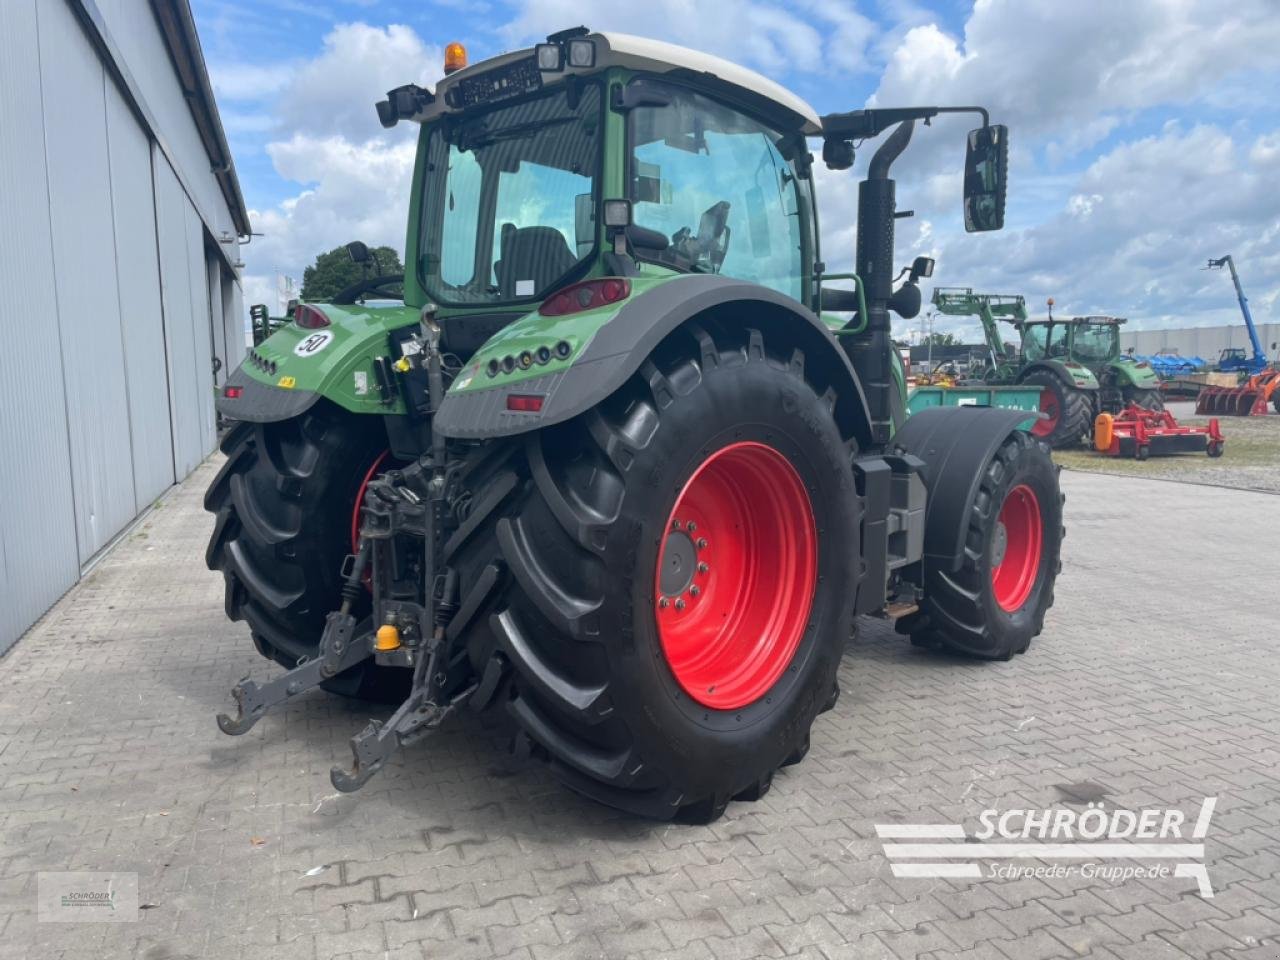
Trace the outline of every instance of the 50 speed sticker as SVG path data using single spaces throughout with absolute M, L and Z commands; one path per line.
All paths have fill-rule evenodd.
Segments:
M 324 350 L 334 340 L 334 334 L 330 331 L 320 331 L 311 334 L 298 343 L 294 348 L 293 353 L 300 357 L 307 357 L 312 356 Z

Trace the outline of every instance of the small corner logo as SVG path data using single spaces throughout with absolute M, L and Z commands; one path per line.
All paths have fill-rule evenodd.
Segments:
M 41 922 L 131 922 L 138 920 L 139 906 L 139 887 L 137 873 L 83 872 L 40 872 L 37 878 L 37 919 Z
M 1101 803 L 1090 803 L 1083 812 L 1062 808 L 983 810 L 979 816 L 979 828 L 970 836 L 960 823 L 914 824 L 876 824 L 876 832 L 891 863 L 893 875 L 900 878 L 1015 879 L 1029 877 L 1061 879 L 1074 876 L 1118 882 L 1134 879 L 1193 878 L 1202 897 L 1214 897 L 1206 865 L 1204 844 L 1217 797 L 1204 798 L 1197 817 L 1188 831 L 1188 816 L 1179 809 L 1105 809 Z
M 291 376 L 282 376 L 278 382 L 278 386 L 287 389 L 291 389 L 295 387 L 296 383 L 295 377 Z

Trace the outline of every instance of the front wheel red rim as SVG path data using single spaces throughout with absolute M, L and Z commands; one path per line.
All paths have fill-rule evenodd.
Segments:
M 682 689 L 699 704 L 719 710 L 738 709 L 766 695 L 793 660 L 808 623 L 817 581 L 817 532 L 810 499 L 798 472 L 780 451 L 759 442 L 737 442 L 708 455 L 683 487 L 669 516 L 655 571 L 654 602 L 660 643 L 669 668 Z
M 1006 496 L 999 513 L 993 537 L 991 568 L 992 587 L 995 600 L 1001 609 L 1011 613 L 1020 609 L 1025 603 L 1035 585 L 1041 561 L 1043 538 L 1043 522 L 1037 496 L 1029 486 L 1021 484 L 1012 488 Z

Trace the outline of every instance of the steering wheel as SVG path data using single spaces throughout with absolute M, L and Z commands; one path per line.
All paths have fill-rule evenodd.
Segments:
M 682 227 L 671 237 L 671 247 L 674 252 L 692 264 L 707 260 L 713 272 L 718 272 L 727 252 L 731 232 L 727 225 L 730 202 L 721 199 L 701 214 L 697 235 L 688 227 Z
M 357 282 L 343 289 L 333 296 L 331 302 L 337 304 L 353 304 L 363 295 L 371 293 L 380 294 L 383 299 L 401 299 L 403 295 L 404 274 L 369 277 Z

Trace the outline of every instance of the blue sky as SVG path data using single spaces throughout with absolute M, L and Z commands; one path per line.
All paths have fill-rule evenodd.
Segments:
M 965 236 L 957 217 L 963 120 L 921 131 L 896 170 L 900 206 L 916 209 L 915 219 L 900 222 L 899 256 L 927 253 L 938 258 L 937 283 L 1024 294 L 1037 307 L 1053 295 L 1063 311 L 1114 313 L 1144 327 L 1239 322 L 1228 280 L 1199 270 L 1207 257 L 1234 253 L 1258 321 L 1280 321 L 1280 116 L 1280 23 L 1273 0 L 1242 0 L 1228 4 L 1180 0 L 980 0 L 976 3 L 899 0 L 793 0 L 785 5 L 743 0 L 653 0 L 633 5 L 575 0 L 379 3 L 362 0 L 192 0 L 198 27 L 254 228 L 266 234 L 245 248 L 247 300 L 266 299 L 277 271 L 298 277 L 316 253 L 356 237 L 403 248 L 413 130 L 382 131 L 372 102 L 393 85 L 438 79 L 443 44 L 461 39 L 475 60 L 534 42 L 553 30 L 575 25 L 655 36 L 739 61 L 793 89 L 823 113 L 875 105 L 981 102 L 1010 127 L 1014 152 L 1007 228 L 1001 234 Z M 834 269 L 851 265 L 857 175 L 819 172 L 824 258 Z M 940 328 L 972 334 L 963 321 L 947 320 Z

